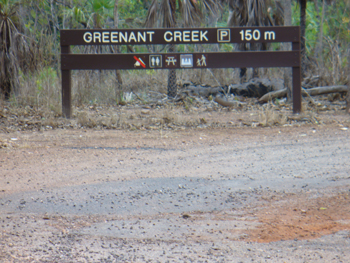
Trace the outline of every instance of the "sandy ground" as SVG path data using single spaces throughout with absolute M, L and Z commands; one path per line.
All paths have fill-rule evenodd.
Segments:
M 327 121 L 323 124 L 288 125 L 284 127 L 247 127 L 164 129 L 111 130 L 65 129 L 42 131 L 20 131 L 0 134 L 4 146 L 0 152 L 0 262 L 350 262 L 350 138 L 346 123 L 339 121 Z

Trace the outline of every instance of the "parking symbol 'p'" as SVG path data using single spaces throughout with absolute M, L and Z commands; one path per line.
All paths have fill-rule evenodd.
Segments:
M 229 42 L 231 41 L 230 36 L 230 29 L 218 29 L 217 33 L 218 41 L 219 42 Z

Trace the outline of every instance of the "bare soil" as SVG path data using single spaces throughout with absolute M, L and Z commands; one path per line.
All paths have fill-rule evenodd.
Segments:
M 162 108 L 141 108 L 128 110 L 124 123 L 134 123 L 126 128 L 95 126 L 89 129 L 83 124 L 92 123 L 80 116 L 68 122 L 55 119 L 55 123 L 64 123 L 60 128 L 39 124 L 30 130 L 24 122 L 15 129 L 8 115 L 2 122 L 0 137 L 0 262 L 299 262 L 350 262 L 350 160 L 349 117 L 341 111 L 311 113 L 300 116 L 284 113 L 288 117 L 283 124 L 263 125 L 263 117 L 255 110 L 218 110 L 173 108 L 169 113 Z M 84 118 L 97 109 L 88 108 Z

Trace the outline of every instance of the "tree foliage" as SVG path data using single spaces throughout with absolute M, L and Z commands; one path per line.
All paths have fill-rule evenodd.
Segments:
M 256 26 L 283 25 L 283 7 L 281 1 L 261 0 L 229 0 L 229 5 L 230 15 L 228 19 L 228 25 L 233 26 Z
M 350 33 L 350 1 L 346 0 L 340 1 L 332 1 L 320 0 L 318 1 L 311 1 L 307 3 L 306 13 L 305 38 L 305 47 L 306 65 L 310 68 L 315 67 L 319 69 L 325 69 L 326 73 L 322 78 L 329 78 L 322 83 L 328 85 L 345 84 L 347 77 L 346 68 L 349 64 L 347 53 L 349 53 Z M 300 25 L 300 7 L 298 2 L 293 2 L 293 25 Z
M 59 70 L 59 29 L 101 28 L 113 28 L 115 24 L 113 12 L 115 0 L 0 0 L 0 86 L 3 93 L 8 97 L 11 90 L 15 89 L 18 73 L 36 69 L 34 67 L 51 67 Z M 282 24 L 283 12 L 281 6 L 282 0 L 159 0 L 118 0 L 118 6 L 119 28 L 138 28 L 145 25 L 149 27 L 182 27 L 205 26 L 217 24 L 221 26 L 278 25 Z M 306 12 L 306 46 L 305 51 L 310 60 L 317 60 L 318 66 L 323 66 L 334 75 L 334 67 L 345 67 L 348 63 L 347 53 L 349 49 L 350 37 L 350 0 L 314 0 L 308 2 Z M 293 25 L 300 25 L 300 13 L 299 0 L 293 0 Z M 332 77 L 332 82 L 343 82 L 344 77 Z

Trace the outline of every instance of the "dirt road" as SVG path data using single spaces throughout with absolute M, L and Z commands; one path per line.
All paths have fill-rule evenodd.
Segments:
M 1 139 L 6 139 L 12 146 L 0 150 L 0 262 L 350 262 L 350 131 L 334 124 L 313 126 L 264 128 L 189 129 L 181 131 L 61 130 L 2 134 Z

